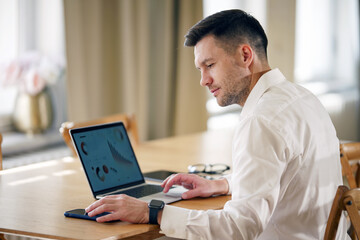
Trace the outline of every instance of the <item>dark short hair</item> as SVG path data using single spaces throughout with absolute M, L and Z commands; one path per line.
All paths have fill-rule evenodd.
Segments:
M 205 36 L 212 34 L 223 49 L 229 53 L 234 52 L 239 44 L 246 43 L 251 46 L 259 57 L 265 57 L 267 60 L 267 47 L 268 41 L 264 30 L 258 21 L 248 13 L 238 9 L 231 10 L 227 10 L 216 13 L 205 18 L 194 25 L 185 36 L 184 46 L 194 46 Z

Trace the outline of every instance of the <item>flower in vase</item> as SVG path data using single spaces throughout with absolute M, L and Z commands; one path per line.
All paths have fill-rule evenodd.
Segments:
M 32 95 L 36 95 L 40 93 L 48 85 L 54 84 L 59 77 L 62 71 L 62 66 L 58 63 L 45 56 L 43 56 L 36 52 L 27 53 L 5 65 L 0 68 L 0 82 L 5 86 L 16 86 L 20 92 L 24 92 Z

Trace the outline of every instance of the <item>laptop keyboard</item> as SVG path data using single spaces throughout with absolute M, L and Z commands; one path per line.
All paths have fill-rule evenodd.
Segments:
M 114 193 L 115 194 L 124 194 L 137 198 L 150 195 L 155 193 L 162 192 L 163 188 L 159 185 L 144 185 L 138 187 L 122 191 Z

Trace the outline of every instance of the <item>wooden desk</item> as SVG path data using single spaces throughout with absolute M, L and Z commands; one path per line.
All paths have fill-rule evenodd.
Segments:
M 150 239 L 160 236 L 158 226 L 145 224 L 131 224 L 124 222 L 105 223 L 101 224 L 96 222 L 63 217 L 63 213 L 67 210 L 86 207 L 94 201 L 88 184 L 79 160 L 71 157 L 65 158 L 26 166 L 0 171 L 0 233 L 22 235 L 34 237 L 57 239 L 115 239 L 119 238 L 136 239 L 141 235 L 143 239 Z M 231 164 L 231 145 L 232 135 L 231 131 L 220 132 L 216 131 L 151 141 L 141 144 L 135 150 L 141 168 L 143 172 L 160 169 L 186 172 L 188 164 L 201 163 L 217 163 L 221 162 Z M 225 202 L 229 200 L 229 195 L 214 198 L 189 200 L 177 202 L 172 205 L 193 209 L 221 209 Z

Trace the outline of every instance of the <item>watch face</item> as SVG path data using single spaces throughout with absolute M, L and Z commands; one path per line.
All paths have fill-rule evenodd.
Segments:
M 148 205 L 151 207 L 156 208 L 160 208 L 164 206 L 164 202 L 159 200 L 151 200 L 150 204 Z

